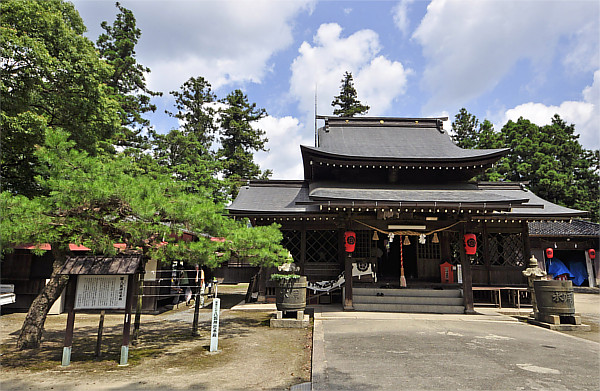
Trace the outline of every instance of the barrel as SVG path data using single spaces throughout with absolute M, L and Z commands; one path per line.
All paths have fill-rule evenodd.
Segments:
M 276 306 L 278 311 L 303 311 L 306 306 L 306 296 L 307 280 L 305 276 L 294 279 L 283 279 L 279 280 L 276 289 Z
M 534 280 L 534 289 L 539 313 L 549 315 L 557 315 L 561 316 L 568 315 L 574 315 L 575 313 L 573 289 L 572 282 L 568 280 Z

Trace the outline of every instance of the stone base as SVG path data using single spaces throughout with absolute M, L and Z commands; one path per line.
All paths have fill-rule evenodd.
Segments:
M 532 324 L 549 329 L 559 331 L 591 331 L 591 325 L 586 325 L 581 323 L 581 317 L 579 313 L 568 315 L 558 315 L 537 313 L 535 317 L 530 317 L 527 321 Z
M 554 325 L 581 325 L 581 318 L 580 314 L 575 313 L 570 315 L 557 315 L 540 313 L 538 312 L 535 318 L 537 321 Z
M 270 319 L 270 327 L 281 328 L 307 328 L 310 324 L 310 319 L 309 315 L 305 315 L 303 311 L 297 311 L 294 318 L 283 318 L 283 311 L 277 311 L 275 318 Z
M 549 329 L 557 331 L 591 331 L 591 326 L 584 324 L 553 324 L 540 321 L 533 318 L 530 318 L 526 321 L 531 324 Z

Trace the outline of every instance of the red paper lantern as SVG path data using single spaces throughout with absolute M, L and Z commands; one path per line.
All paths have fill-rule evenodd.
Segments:
M 545 250 L 546 256 L 547 259 L 552 259 L 553 257 L 553 250 L 552 248 L 548 248 Z
M 595 249 L 590 249 L 589 248 L 588 253 L 590 260 L 595 260 L 596 256 L 596 254 Z
M 355 232 L 350 231 L 346 231 L 344 235 L 345 241 L 345 251 L 349 253 L 350 253 L 354 252 L 356 243 L 356 236 Z
M 465 234 L 464 236 L 464 240 L 465 250 L 467 255 L 476 255 L 477 245 L 476 235 L 474 234 Z

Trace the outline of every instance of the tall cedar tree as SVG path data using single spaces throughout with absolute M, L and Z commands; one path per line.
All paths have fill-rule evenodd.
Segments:
M 334 97 L 331 105 L 334 107 L 338 106 L 339 108 L 334 109 L 333 114 L 342 117 L 352 117 L 356 115 L 366 114 L 370 108 L 369 106 L 361 104 L 357 97 L 357 92 L 354 86 L 353 77 L 350 72 L 345 72 L 343 79 L 341 80 L 340 95 Z
M 172 130 L 166 134 L 153 133 L 154 155 L 160 166 L 173 174 L 176 179 L 183 182 L 190 193 L 203 193 L 210 197 L 216 202 L 224 202 L 226 198 L 222 183 L 216 176 L 222 167 L 211 148 L 215 138 L 215 112 L 214 105 L 216 98 L 211 89 L 211 85 L 202 77 L 192 77 L 181 86 L 180 90 L 171 92 L 175 99 L 176 113 L 166 112 L 171 116 L 178 119 L 182 127 Z
M 252 125 L 262 118 L 267 115 L 265 109 L 256 108 L 256 103 L 249 103 L 248 98 L 241 90 L 235 90 L 229 94 L 222 101 L 226 106 L 220 113 L 220 139 L 221 147 L 217 154 L 223 165 L 223 174 L 230 184 L 230 195 L 235 198 L 240 181 L 246 179 L 266 179 L 272 174 L 271 170 L 261 171 L 259 165 L 255 163 L 253 153 L 257 151 L 267 151 L 265 146 L 268 141 L 263 130 L 254 128 Z
M 34 152 L 36 145 L 43 145 L 47 129 L 63 129 L 68 131 L 76 147 L 92 153 L 121 128 L 118 112 L 120 104 L 105 83 L 113 69 L 100 59 L 92 42 L 82 35 L 86 30 L 81 18 L 71 3 L 59 0 L 37 1 L 6 0 L 0 3 L 1 18 L 0 23 L 0 53 L 3 60 L 0 62 L 1 128 L 0 142 L 2 147 L 0 173 L 1 177 L 1 189 L 32 197 L 41 189 L 35 180 L 38 161 Z
M 273 266 L 285 260 L 288 254 L 279 243 L 283 239 L 277 225 L 248 229 L 243 222 L 238 222 L 224 216 L 222 208 L 206 198 L 189 193 L 168 175 L 156 173 L 149 175 L 139 169 L 131 158 L 123 154 L 91 156 L 74 148 L 74 142 L 68 140 L 69 134 L 63 131 L 48 129 L 45 144 L 36 151 L 43 174 L 38 180 L 49 196 L 30 198 L 5 192 L 0 193 L 0 243 L 5 251 L 14 243 L 50 243 L 53 257 L 53 272 L 47 284 L 33 302 L 24 321 L 17 343 L 19 349 L 35 348 L 39 346 L 46 316 L 50 308 L 65 287 L 68 277 L 57 274 L 69 253 L 69 244 L 74 243 L 91 248 L 93 252 L 107 255 L 115 253 L 114 243 L 125 243 L 130 250 L 141 251 L 146 257 L 159 260 L 174 259 L 190 259 L 201 265 L 215 267 L 234 253 L 256 265 Z M 168 236 L 181 229 L 228 238 L 224 243 L 213 242 L 201 234 L 196 242 L 176 242 Z M 213 256 L 217 251 L 225 254 L 220 257 Z M 157 245 L 167 239 L 168 245 Z
M 118 145 L 137 148 L 145 148 L 147 143 L 147 137 L 144 133 L 150 125 L 150 120 L 143 118 L 142 114 L 156 111 L 156 106 L 150 102 L 152 96 L 159 96 L 163 94 L 149 90 L 146 85 L 145 74 L 150 72 L 150 68 L 143 66 L 137 62 L 135 48 L 141 36 L 141 31 L 136 25 L 136 20 L 132 12 L 117 2 L 116 6 L 119 12 L 111 26 L 105 20 L 100 25 L 105 32 L 99 36 L 96 43 L 101 57 L 112 66 L 112 73 L 106 83 L 114 91 L 120 103 L 121 129 L 115 140 Z
M 599 151 L 586 150 L 580 144 L 573 125 L 568 125 L 556 114 L 552 119 L 552 123 L 541 127 L 521 117 L 516 122 L 508 121 L 499 132 L 495 132 L 491 123 L 487 119 L 477 128 L 479 122 L 476 117 L 463 108 L 455 117 L 452 127 L 454 131 L 453 140 L 462 148 L 510 148 L 508 155 L 500 160 L 496 166 L 475 178 L 479 180 L 500 181 L 529 181 L 528 188 L 537 195 L 554 203 L 568 207 L 588 211 L 592 220 L 598 221 L 600 176 L 599 175 Z

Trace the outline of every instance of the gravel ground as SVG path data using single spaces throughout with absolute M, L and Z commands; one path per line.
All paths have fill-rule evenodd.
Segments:
M 240 390 L 245 389 L 284 390 L 293 385 L 310 381 L 312 337 L 312 329 L 273 329 L 267 326 L 272 314 L 265 312 L 231 311 L 231 307 L 241 301 L 245 292 L 245 286 L 220 286 L 221 314 L 219 352 L 209 353 L 211 307 L 202 309 L 200 313 L 200 336 L 194 338 L 190 332 L 194 309 L 180 304 L 179 308 L 159 315 L 142 315 L 140 343 L 130 348 L 129 367 L 118 367 L 122 330 L 123 315 L 107 314 L 105 320 L 102 358 L 94 358 L 94 352 L 99 314 L 77 314 L 76 319 L 71 365 L 65 368 L 61 367 L 62 345 L 67 315 L 49 316 L 45 326 L 42 347 L 36 350 L 19 352 L 15 350 L 15 342 L 25 314 L 8 314 L 0 317 L 0 357 L 2 375 L 0 390 L 131 390 L 193 389 L 206 390 Z

